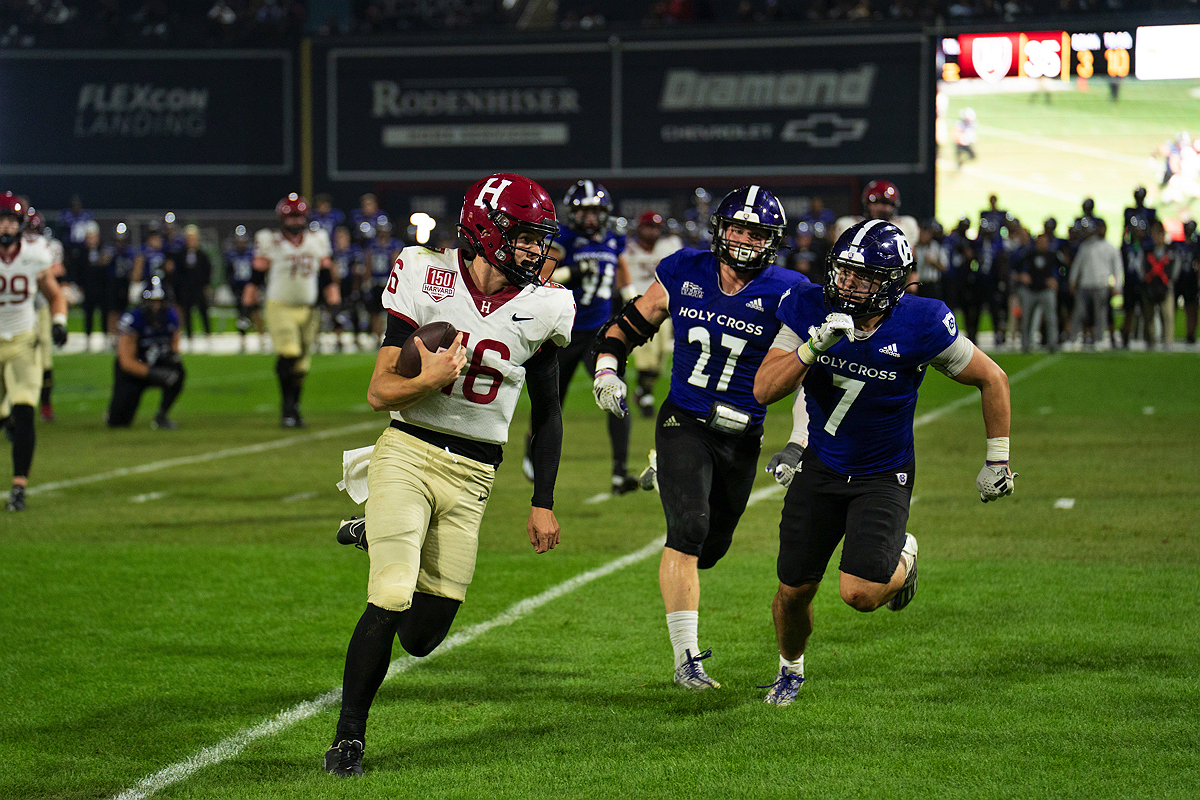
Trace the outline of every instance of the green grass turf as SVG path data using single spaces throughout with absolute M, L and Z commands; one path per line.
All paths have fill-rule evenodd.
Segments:
M 718 692 L 694 695 L 674 689 L 654 557 L 607 575 L 385 682 L 371 717 L 364 781 L 338 782 L 318 768 L 336 718 L 336 706 L 250 744 L 242 753 L 157 792 L 162 798 L 669 797 L 698 793 L 715 797 L 1192 797 L 1200 779 L 1200 628 L 1194 612 L 1200 542 L 1196 464 L 1200 459 L 1200 361 L 1192 354 L 1108 354 L 999 357 L 1013 379 L 1013 466 L 1021 473 L 1016 496 L 984 506 L 973 489 L 984 445 L 977 402 L 918 427 L 918 472 L 910 528 L 921 541 L 921 592 L 904 613 L 857 614 L 841 603 L 832 584 L 819 594 L 801 701 L 784 710 L 760 703 L 776 664 L 770 615 L 780 495 L 748 508 L 728 557 L 702 578 L 701 643 L 715 648 L 710 671 L 725 685 Z M 289 446 L 31 494 L 28 512 L 4 516 L 0 532 L 0 700 L 0 798 L 111 797 L 162 769 L 339 686 L 346 643 L 365 599 L 366 555 L 332 542 L 335 522 L 356 509 L 336 488 L 341 450 L 369 443 L 383 418 L 364 409 L 370 355 L 319 356 L 305 392 L 308 432 L 281 432 L 270 358 L 188 356 L 189 382 L 175 413 L 179 431 L 150 431 L 152 394 L 129 432 L 102 428 L 112 360 L 97 354 L 56 359 L 58 422 L 40 425 L 33 487 L 178 457 L 289 439 Z M 454 628 L 460 632 L 578 574 L 641 548 L 664 531 L 657 497 L 644 493 L 592 504 L 582 502 L 607 488 L 608 457 L 603 418 L 578 378 L 566 406 L 567 439 L 557 496 L 564 543 L 549 555 L 533 555 L 523 528 L 530 494 L 513 449 L 498 475 L 483 528 L 477 577 Z M 919 416 L 971 393 L 934 372 L 924 383 Z M 782 406 L 769 415 L 763 462 L 785 438 L 790 421 Z M 637 419 L 632 451 L 643 454 L 652 439 L 649 421 Z M 1060 497 L 1076 500 L 1071 510 L 1053 508 Z
M 1132 79 L 1122 82 L 1118 103 L 1110 100 L 1106 80 L 1090 80 L 1083 91 L 1077 83 L 1051 82 L 1066 91 L 1053 91 L 1051 103 L 1029 93 L 955 94 L 956 87 L 950 86 L 945 122 L 946 138 L 940 149 L 937 182 L 937 217 L 949 230 L 962 215 L 977 223 L 979 211 L 987 207 L 988 194 L 997 193 L 1001 206 L 1018 216 L 1028 227 L 1038 230 L 1047 215 L 1058 219 L 1060 237 L 1080 211 L 1085 196 L 1096 200 L 1096 213 L 1109 221 L 1109 241 L 1120 242 L 1122 210 L 1132 204 L 1132 191 L 1140 185 L 1149 188 L 1148 205 L 1158 205 L 1162 158 L 1156 155 L 1159 146 L 1183 130 L 1195 134 L 1197 115 L 1200 111 L 1200 80 L 1138 82 Z M 948 134 L 964 106 L 975 108 L 979 121 L 978 159 L 959 172 L 954 169 L 954 143 Z M 1173 204 L 1159 208 L 1162 218 L 1194 218 L 1198 209 Z

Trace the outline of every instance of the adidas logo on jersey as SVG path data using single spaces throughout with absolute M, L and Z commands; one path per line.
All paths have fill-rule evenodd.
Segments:
M 698 285 L 690 281 L 684 281 L 681 287 L 681 294 L 698 299 L 703 299 L 703 289 Z
M 878 352 L 895 358 L 899 358 L 900 354 L 895 343 L 893 343 L 879 349 Z
M 761 299 L 757 297 L 746 303 L 746 307 L 757 311 L 762 312 L 765 310 Z
M 672 414 L 663 423 L 663 427 L 679 427 L 679 423 Z

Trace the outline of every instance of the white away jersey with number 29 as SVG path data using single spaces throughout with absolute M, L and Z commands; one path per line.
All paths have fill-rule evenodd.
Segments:
M 457 381 L 401 412 L 391 412 L 391 417 L 414 425 L 483 442 L 504 444 L 525 376 L 524 364 L 549 340 L 562 348 L 570 342 L 575 310 L 572 292 L 558 285 L 507 287 L 493 295 L 483 295 L 473 282 L 458 249 L 442 251 L 410 246 L 398 255 L 383 294 L 383 305 L 389 312 L 417 327 L 435 321 L 449 321 L 463 336 L 463 344 L 467 351 L 468 367 Z
M 44 237 L 22 240 L 17 254 L 10 263 L 0 262 L 0 338 L 10 340 L 20 334 L 34 329 L 36 325 L 35 297 L 38 293 L 37 275 L 52 266 L 53 257 Z

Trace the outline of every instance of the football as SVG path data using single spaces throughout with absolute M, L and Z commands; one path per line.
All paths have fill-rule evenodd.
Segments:
M 415 378 L 421 371 L 421 358 L 415 340 L 418 336 L 427 349 L 436 353 L 451 346 L 458 332 L 450 322 L 436 321 L 421 326 L 404 342 L 397 360 L 397 372 L 404 378 Z

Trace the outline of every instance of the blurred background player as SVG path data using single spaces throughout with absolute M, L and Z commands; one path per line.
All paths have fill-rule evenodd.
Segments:
M 785 258 L 784 267 L 800 273 L 813 282 L 821 282 L 824 278 L 824 266 L 830 247 L 825 223 L 818 221 L 802 221 L 797 224 L 795 236 L 791 248 Z
M 350 218 L 353 239 L 361 246 L 366 246 L 367 242 L 375 237 L 375 232 L 381 220 L 388 220 L 388 215 L 379 206 L 376 196 L 372 193 L 365 193 L 360 198 L 360 203 L 359 207 L 351 211 Z
M 130 285 L 147 284 L 153 277 L 158 277 L 166 288 L 172 284 L 174 266 L 164 248 L 164 235 L 160 224 L 157 220 L 149 222 L 142 245 L 135 261 Z M 139 298 L 143 286 L 136 290 Z M 130 302 L 137 302 L 132 297 Z
M 118 222 L 114 229 L 114 238 L 111 244 L 112 256 L 109 263 L 106 331 L 110 348 L 115 349 L 117 340 L 119 319 L 129 304 L 130 284 L 137 258 L 137 251 L 130 243 L 129 228 L 127 222 Z
M 254 267 L 251 281 L 244 289 L 244 304 L 256 304 L 260 288 L 266 284 L 265 314 L 267 327 L 277 358 L 275 368 L 281 391 L 281 426 L 285 428 L 303 428 L 305 424 L 300 412 L 300 401 L 304 379 L 311 365 L 311 357 L 321 318 L 317 309 L 319 272 L 323 270 L 328 275 L 332 267 L 330 242 L 322 229 L 311 230 L 308 225 L 308 202 L 294 191 L 281 199 L 276 208 L 280 221 L 280 229 L 262 229 L 256 233 Z M 331 307 L 340 303 L 339 286 L 331 280 L 322 293 Z
M 333 207 L 331 194 L 323 193 L 314 195 L 314 207 L 311 217 L 311 222 L 323 228 L 332 241 L 336 228 L 346 224 L 346 214 L 339 209 Z
M 1057 352 L 1059 341 L 1059 326 L 1057 316 L 1058 279 L 1062 272 L 1064 261 L 1061 252 L 1052 248 L 1049 236 L 1043 232 L 1036 237 L 1034 247 L 1023 252 L 1012 270 L 1021 300 L 1021 347 L 1023 352 L 1031 352 L 1037 330 L 1045 326 L 1044 346 L 1051 352 Z
M 1197 235 L 1197 224 L 1195 220 L 1189 220 L 1183 224 L 1183 239 L 1174 243 L 1178 263 L 1175 290 L 1177 302 L 1182 305 L 1185 315 L 1185 331 L 1186 343 L 1190 345 L 1196 344 L 1198 315 L 1200 308 L 1200 282 L 1197 275 L 1200 270 L 1200 239 Z
M 360 321 L 362 285 L 364 281 L 365 265 L 363 250 L 352 241 L 350 230 L 344 225 L 339 225 L 334 230 L 331 256 L 333 267 L 333 278 L 338 282 L 342 301 L 340 308 L 333 314 L 333 330 L 336 342 L 335 349 L 339 352 L 343 351 L 342 333 L 348 331 L 350 335 L 350 344 L 357 349 L 359 345 Z
M 235 229 L 232 245 L 223 255 L 226 281 L 237 304 L 237 313 L 236 326 L 239 336 L 239 351 L 246 353 L 246 336 L 251 329 L 256 330 L 259 336 L 260 351 L 265 352 L 264 329 L 260 306 L 257 302 L 253 305 L 247 305 L 245 288 L 252 280 L 254 272 L 254 262 L 255 254 L 245 225 L 238 224 Z
M 209 300 L 212 269 L 211 259 L 200 244 L 200 231 L 198 225 L 190 224 L 184 227 L 183 247 L 174 254 L 176 301 L 180 310 L 180 315 L 190 351 L 193 343 L 193 325 L 192 316 L 193 308 L 197 312 L 207 341 L 211 335 L 211 323 L 209 315 Z
M 52 401 L 54 383 L 53 370 L 53 357 L 54 341 L 50 305 L 43 293 L 34 295 L 34 306 L 37 322 L 36 350 L 40 369 L 41 383 L 39 398 L 39 415 L 44 422 L 53 422 L 55 418 Z M 51 255 L 52 263 L 51 272 L 59 284 L 65 303 L 69 308 L 68 293 L 70 285 L 66 282 L 66 270 L 64 265 L 65 251 L 63 243 L 52 236 L 45 226 L 43 215 L 28 206 L 26 226 L 23 236 L 27 239 L 36 239 L 45 243 Z M 4 403 L 0 405 L 0 414 L 8 418 L 10 409 L 7 396 Z M 89 223 L 85 222 L 81 227 L 86 229 Z
M 91 336 L 94 329 L 105 330 L 110 294 L 108 283 L 113 249 L 102 244 L 99 224 L 93 220 L 84 225 L 85 232 L 82 247 L 76 250 L 74 263 L 67 263 L 67 273 L 80 288 L 82 295 L 80 304 L 83 312 L 85 350 L 91 351 Z
M 632 295 L 639 296 L 645 294 L 655 279 L 655 269 L 663 258 L 683 248 L 683 241 L 674 234 L 664 233 L 662 215 L 648 209 L 639 216 L 634 237 L 627 239 L 625 255 L 632 283 Z M 634 351 L 633 358 L 637 373 L 636 403 L 643 417 L 653 417 L 656 409 L 654 391 L 664 357 L 669 351 L 674 334 L 668 318 L 651 339 Z
M 169 305 L 167 289 L 159 278 L 154 277 L 142 292 L 142 303 L 121 315 L 112 394 L 105 421 L 109 427 L 129 427 L 134 419 L 143 393 L 149 387 L 162 389 L 160 404 L 151 424 L 154 429 L 174 429 L 178 426 L 167 415 L 184 387 L 185 372 L 179 355 L 180 343 L 180 322 L 177 310 Z
M 67 340 L 66 321 L 67 305 L 53 272 L 56 262 L 45 240 L 40 236 L 23 238 L 22 233 L 27 221 L 27 204 L 9 191 L 0 196 L 0 266 L 3 270 L 9 290 L 8 299 L 0 308 L 0 374 L 6 399 L 11 405 L 9 428 L 12 442 L 13 466 L 12 487 L 6 508 L 11 511 L 25 510 L 25 492 L 36 443 L 34 420 L 41 376 L 37 344 L 37 319 L 33 298 L 36 293 L 44 296 L 50 307 L 53 343 L 61 347 Z
M 888 221 L 898 226 L 912 245 L 917 241 L 919 233 L 919 224 L 914 217 L 897 214 L 901 204 L 900 194 L 897 187 L 890 182 L 882 180 L 871 180 L 864 188 L 861 198 L 863 214 L 842 216 L 836 220 L 832 238 L 836 240 L 851 226 L 865 219 L 878 219 Z
M 974 161 L 977 156 L 974 148 L 978 138 L 976 112 L 971 107 L 964 107 L 959 114 L 959 118 L 956 122 L 953 129 L 953 139 L 955 146 L 955 157 L 957 169 L 961 169 L 965 160 Z
M 728 550 L 755 481 L 766 409 L 753 396 L 754 375 L 780 327 L 776 311 L 782 297 L 809 282 L 799 274 L 774 265 L 776 254 L 787 233 L 786 216 L 776 197 L 764 187 L 752 185 L 734 190 L 720 202 L 711 218 L 711 252 L 687 248 L 663 259 L 646 294 L 624 308 L 597 338 L 593 391 L 598 405 L 615 416 L 628 416 L 625 385 L 621 378 L 628 352 L 644 343 L 668 317 L 673 317 L 675 336 L 670 393 L 660 407 L 656 428 L 656 477 L 668 532 L 658 575 L 673 653 L 674 683 L 690 690 L 716 689 L 721 685 L 707 674 L 702 662 L 712 654 L 698 646 L 699 570 L 712 569 Z M 803 436 L 807 426 L 793 421 Z
M 372 348 L 377 347 L 382 338 L 385 329 L 383 295 L 395 260 L 403 244 L 392 237 L 392 223 L 384 216 L 380 215 L 375 220 L 370 237 L 364 239 L 362 250 L 365 266 L 362 285 L 363 304 L 367 313 Z
M 949 299 L 945 288 L 948 281 L 946 277 L 949 270 L 948 258 L 940 240 L 943 232 L 941 226 L 936 219 L 928 219 L 921 226 L 918 239 L 912 246 L 915 267 L 919 283 L 916 293 L 921 296 L 941 300 L 945 302 Z
M 625 256 L 626 238 L 611 231 L 609 220 L 614 207 L 612 197 L 604 186 L 591 180 L 580 180 L 568 189 L 560 212 L 567 222 L 558 222 L 559 233 L 554 241 L 554 256 L 562 265 L 553 271 L 552 279 L 572 290 L 576 305 L 576 314 L 570 343 L 559 354 L 560 384 L 559 401 L 564 402 L 572 377 L 582 362 L 590 374 L 595 370 L 592 344 L 598 331 L 613 315 L 614 292 L 633 297 L 630 276 Z M 639 488 L 637 478 L 626 474 L 631 421 L 629 417 L 608 416 L 607 424 L 612 454 L 611 489 L 614 494 L 623 494 Z M 526 476 L 530 478 L 528 445 L 524 463 Z

